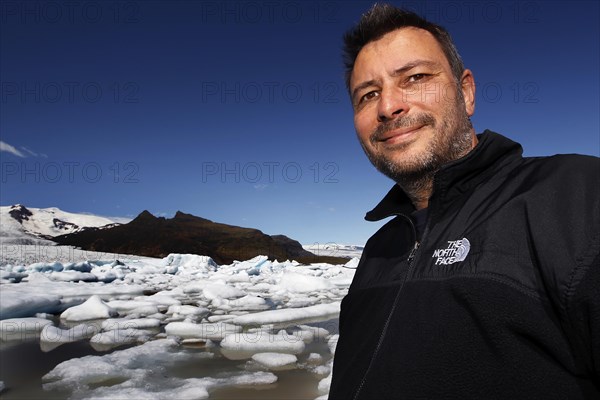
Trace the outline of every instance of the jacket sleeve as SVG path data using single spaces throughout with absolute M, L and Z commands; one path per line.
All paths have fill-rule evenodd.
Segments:
M 586 269 L 582 267 L 579 274 L 574 272 L 570 295 L 567 299 L 567 310 L 570 322 L 575 338 L 575 345 L 578 356 L 584 364 L 596 386 L 600 388 L 600 256 L 599 251 L 600 243 L 596 243 L 595 250 L 595 255 L 591 255 L 592 262 L 588 264 Z

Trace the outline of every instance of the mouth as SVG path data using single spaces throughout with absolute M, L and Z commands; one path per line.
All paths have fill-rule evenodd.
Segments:
M 402 128 L 394 129 L 386 132 L 378 141 L 384 144 L 394 144 L 406 140 L 414 135 L 418 131 L 426 125 L 418 125 L 420 126 Z

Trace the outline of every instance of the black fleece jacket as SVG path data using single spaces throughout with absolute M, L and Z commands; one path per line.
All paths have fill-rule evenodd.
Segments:
M 343 299 L 340 318 L 340 337 L 336 351 L 329 399 L 545 399 L 600 399 L 600 158 L 572 155 L 531 158 L 523 158 L 520 144 L 487 130 L 479 136 L 479 144 L 466 157 L 444 166 L 435 176 L 433 194 L 429 203 L 427 224 L 421 242 L 417 244 L 414 226 L 409 216 L 415 209 L 402 190 L 396 185 L 366 218 L 372 221 L 396 215 L 367 242 L 348 295 Z

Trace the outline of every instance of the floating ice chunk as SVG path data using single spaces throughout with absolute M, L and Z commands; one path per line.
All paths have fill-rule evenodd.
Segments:
M 44 389 L 75 389 L 79 387 L 84 387 L 114 380 L 120 381 L 147 376 L 152 365 L 171 365 L 178 360 L 189 359 L 189 355 L 172 351 L 179 346 L 175 340 L 164 339 L 146 343 L 142 345 L 102 356 L 88 356 L 68 360 L 59 364 L 41 379 L 45 382 Z
M 90 272 L 94 268 L 93 267 L 89 262 L 85 261 L 84 262 L 72 263 L 68 263 L 63 266 L 64 270 L 65 271 L 69 270 L 83 272 Z
M 332 379 L 332 375 L 331 373 L 326 377 L 319 381 L 318 388 L 319 393 L 325 394 L 329 393 Z
M 221 299 L 227 299 L 238 298 L 246 296 L 246 293 L 234 287 L 225 284 L 213 283 L 207 283 L 202 290 L 204 297 L 210 300 Z
M 151 296 L 141 296 L 136 298 L 136 300 L 143 301 L 150 301 L 155 303 L 159 305 L 169 306 L 176 305 L 181 305 L 181 301 L 174 298 L 165 294 L 158 293 Z
M 315 374 L 320 376 L 325 377 L 331 373 L 331 366 L 321 365 L 311 368 L 309 368 L 310 371 Z
M 249 260 L 243 261 L 236 261 L 231 265 L 230 269 L 234 271 L 245 271 L 249 275 L 259 275 L 266 270 L 270 270 L 271 265 L 272 265 L 267 256 L 259 255 Z
M 80 281 L 87 282 L 95 282 L 99 279 L 97 276 L 91 273 L 87 272 L 81 272 L 73 270 L 68 271 L 54 272 L 50 273 L 50 279 L 54 281 L 71 282 L 69 281 L 76 282 Z
M 9 268 L 13 266 L 8 266 L 8 268 L 1 270 L 0 271 L 0 280 L 4 281 L 7 283 L 18 283 L 24 278 L 28 276 L 28 275 L 29 274 L 21 272 L 13 271 Z
M 332 379 L 333 365 L 333 357 L 329 362 L 327 366 L 330 370 L 329 375 L 321 380 L 318 385 L 318 389 L 321 394 L 325 395 L 329 393 Z M 339 337 L 339 333 L 331 336 L 328 340 L 328 346 L 333 356 L 335 351 Z
M 203 288 L 206 286 L 207 282 L 203 281 L 195 282 L 184 285 L 182 289 L 185 294 L 193 294 L 202 292 Z
M 137 307 L 131 310 L 127 310 L 127 315 L 132 316 L 134 315 L 138 317 L 135 318 L 144 317 L 150 317 L 154 316 L 156 318 L 155 314 L 160 314 L 161 318 L 161 319 L 166 317 L 165 315 L 160 313 L 158 307 L 155 305 L 147 305 L 145 306 Z
M 319 365 L 323 363 L 323 356 L 317 353 L 310 353 L 306 360 L 307 364 L 312 365 Z
M 157 307 L 156 303 L 151 301 L 131 300 L 112 300 L 107 303 L 108 306 L 116 310 L 120 313 L 129 313 L 143 307 Z
M 271 308 L 271 304 L 270 304 L 263 298 L 256 296 L 250 295 L 246 295 L 246 296 L 236 299 L 228 301 L 226 304 L 230 307 L 234 308 L 238 310 L 243 310 L 256 311 L 267 310 Z
M 208 315 L 211 312 L 207 308 L 199 307 L 188 305 L 173 305 L 168 308 L 167 314 L 179 315 L 186 316 L 193 316 L 197 318 L 202 318 Z
M 90 272 L 94 275 L 95 275 L 98 281 L 108 283 L 112 282 L 119 278 L 119 277 L 115 272 L 111 271 L 102 271 L 96 268 L 95 268 Z
M 331 353 L 331 354 L 335 354 L 336 347 L 339 340 L 339 334 L 334 334 L 336 335 L 332 335 L 328 340 L 328 346 Z
M 353 257 L 352 259 L 345 264 L 344 265 L 345 268 L 354 269 L 356 269 L 359 263 L 360 259 L 359 257 Z
M 305 348 L 305 343 L 300 339 L 292 335 L 288 335 L 284 330 L 274 335 L 265 331 L 259 331 L 255 332 L 247 332 L 228 335 L 221 341 L 221 351 L 224 356 L 230 359 L 235 360 L 251 358 L 253 354 L 269 352 L 291 354 L 299 354 L 303 352 Z
M 325 279 L 318 277 L 286 271 L 282 276 L 279 282 L 279 286 L 291 292 L 302 293 L 328 290 L 334 287 L 333 285 Z
M 248 291 L 266 293 L 277 287 L 265 282 L 261 282 L 256 284 L 255 284 L 247 288 Z
M 244 326 L 251 325 L 267 325 L 272 324 L 278 327 L 285 327 L 302 323 L 321 321 L 330 319 L 339 315 L 340 307 L 341 302 L 332 302 L 334 303 L 323 304 L 302 308 L 284 309 L 272 310 L 249 314 L 234 318 L 231 323 Z
M 134 329 L 147 329 L 156 328 L 160 326 L 160 320 L 152 318 L 142 318 L 134 319 L 121 318 L 117 319 L 108 319 L 102 322 L 101 328 L 105 331 L 113 330 Z
M 164 267 L 149 265 L 145 264 L 147 265 L 142 265 L 137 268 L 136 271 L 137 274 L 148 275 L 163 274 L 164 272 Z
M 63 344 L 74 342 L 90 338 L 96 334 L 98 330 L 94 325 L 88 324 L 81 324 L 67 330 L 61 329 L 52 325 L 46 325 L 42 331 L 40 337 L 40 346 L 42 351 L 46 352 L 50 351 Z
M 90 339 L 90 343 L 95 350 L 100 351 L 107 351 L 115 347 L 138 342 L 144 342 L 148 340 L 157 333 L 155 332 L 130 328 L 123 329 L 117 329 L 99 333 L 95 335 Z
M 165 267 L 165 273 L 172 274 L 194 274 L 203 273 L 203 274 L 215 271 L 218 266 L 211 257 L 192 254 L 170 254 L 162 260 Z
M 247 272 L 242 270 L 227 278 L 228 283 L 243 283 L 250 282 L 250 278 Z
M 242 330 L 240 326 L 230 324 L 221 322 L 197 324 L 186 322 L 173 322 L 165 325 L 165 332 L 169 335 L 180 336 L 178 337 L 185 338 L 210 339 L 210 340 L 219 341 L 228 335 L 240 332 Z
M 185 298 L 186 296 L 182 288 L 181 288 L 177 286 L 175 288 L 166 290 L 162 290 L 157 292 L 151 296 L 148 297 L 161 296 L 166 296 L 177 299 Z M 175 280 L 171 277 L 170 276 L 169 282 L 175 282 L 179 280 Z M 190 280 L 187 278 L 185 278 L 180 281 L 184 282 L 188 282 Z M 169 287 L 172 285 L 168 285 Z
M 297 361 L 297 357 L 293 354 L 271 353 L 257 353 L 252 356 L 252 360 L 265 367 L 271 370 L 280 370 L 295 369 Z
M 37 339 L 45 326 L 52 325 L 52 322 L 46 319 L 29 317 L 31 318 L 14 318 L 2 320 L 0 322 L 0 339 L 3 341 L 17 340 L 22 341 L 33 339 Z
M 61 314 L 61 318 L 70 321 L 79 321 L 114 317 L 118 315 L 117 311 L 102 301 L 98 295 L 94 295 L 82 304 L 67 309 Z
M 59 364 L 51 371 L 43 377 L 43 386 L 46 391 L 55 389 L 76 391 L 77 397 L 114 399 L 119 398 L 151 399 L 164 398 L 180 398 L 178 389 L 208 388 L 220 385 L 226 386 L 229 382 L 254 384 L 271 383 L 277 380 L 273 374 L 245 374 L 241 377 L 237 374 L 217 380 L 211 379 L 203 383 L 196 379 L 186 380 L 171 378 L 160 372 L 179 364 L 213 357 L 210 353 L 183 350 L 174 339 L 163 339 L 145 343 L 141 345 L 101 356 L 89 356 L 67 360 Z
M 303 308 L 315 305 L 320 302 L 317 298 L 311 297 L 298 296 L 298 297 L 294 296 L 293 298 L 289 300 L 286 304 L 286 308 Z
M 328 331 L 322 328 L 309 326 L 305 325 L 301 325 L 292 329 L 290 334 L 295 336 L 302 340 L 307 344 L 311 343 L 314 341 L 320 341 L 325 339 L 329 335 Z
M 137 379 L 106 387 L 99 387 L 89 391 L 87 398 L 92 397 L 96 400 L 135 399 L 153 400 L 160 399 L 195 400 L 208 399 L 211 391 L 219 388 L 236 387 L 242 387 L 246 388 L 252 386 L 258 387 L 272 384 L 277 381 L 277 376 L 270 372 L 261 371 L 252 373 L 232 373 L 220 378 L 191 378 L 185 379 L 171 378 L 153 379 L 149 382 L 141 382 Z
M 55 312 L 60 309 L 61 301 L 61 297 L 57 295 L 45 294 L 36 294 L 26 293 L 20 290 L 15 290 L 7 285 L 4 285 L 0 291 L 0 319 L 16 318 L 21 317 L 28 317 L 40 312 Z
M 62 263 L 58 262 L 51 263 L 47 263 L 39 262 L 40 263 L 36 263 L 30 264 L 27 268 L 28 270 L 33 271 L 39 272 L 43 272 L 62 271 L 64 268 Z

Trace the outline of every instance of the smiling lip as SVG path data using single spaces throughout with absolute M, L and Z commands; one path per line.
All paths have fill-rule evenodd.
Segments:
M 422 128 L 425 125 L 419 125 L 421 126 L 414 127 L 402 128 L 389 131 L 378 141 L 385 143 L 392 143 L 398 141 L 396 140 L 401 140 L 411 135 L 415 132 Z

